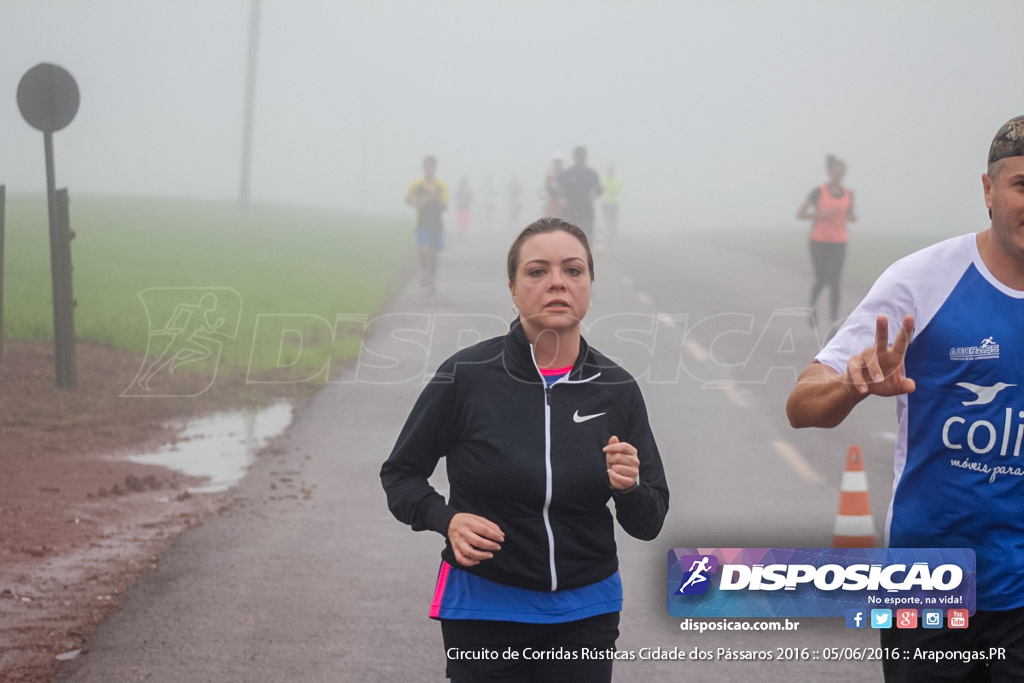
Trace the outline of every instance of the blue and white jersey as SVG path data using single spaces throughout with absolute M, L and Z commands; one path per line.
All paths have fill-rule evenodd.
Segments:
M 915 329 L 905 359 L 906 376 L 916 381 L 916 392 L 897 398 L 898 438 L 895 452 L 893 494 L 886 521 L 886 540 L 890 547 L 968 547 L 977 553 L 977 607 L 983 610 L 1005 610 L 1024 606 L 1024 384 L 1024 293 L 1008 288 L 993 277 L 981 259 L 974 233 L 944 241 L 896 261 L 878 280 L 832 341 L 818 354 L 816 360 L 845 374 L 848 358 L 874 344 L 875 319 L 881 314 L 888 316 L 891 345 L 906 314 L 915 315 Z

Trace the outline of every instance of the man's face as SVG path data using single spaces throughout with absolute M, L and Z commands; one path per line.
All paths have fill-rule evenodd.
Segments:
M 423 168 L 425 177 L 429 179 L 433 178 L 435 174 L 436 170 L 436 162 L 431 159 L 426 159 L 423 163 Z
M 986 205 L 992 213 L 992 234 L 995 245 L 1007 256 L 1014 260 L 1024 270 L 1024 156 L 1002 158 L 992 170 L 992 178 L 987 174 L 983 176 Z

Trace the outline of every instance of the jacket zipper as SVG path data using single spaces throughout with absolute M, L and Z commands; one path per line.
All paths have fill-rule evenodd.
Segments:
M 550 396 L 553 386 L 561 382 L 572 383 L 585 383 L 597 378 L 601 373 L 582 380 L 570 380 L 563 376 L 549 386 L 533 355 L 533 347 L 531 343 L 531 357 L 534 361 L 534 366 L 540 379 L 544 392 L 544 452 L 545 474 L 545 494 L 542 515 L 548 540 L 549 554 L 549 570 L 551 578 L 551 592 L 556 591 L 558 586 L 558 580 L 555 561 L 555 541 L 549 511 L 553 496 L 553 479 L 551 455 L 551 413 Z
M 551 453 L 551 417 L 550 394 L 551 388 L 544 382 L 544 388 L 545 442 L 544 446 L 545 476 L 545 495 L 542 515 L 548 539 L 549 553 L 549 568 L 551 579 L 551 591 L 557 590 L 558 583 L 555 562 L 555 547 L 553 530 L 551 525 L 549 512 L 553 491 Z

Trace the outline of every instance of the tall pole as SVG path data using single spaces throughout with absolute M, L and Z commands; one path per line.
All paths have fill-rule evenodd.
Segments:
M 44 145 L 50 244 L 55 358 L 56 386 L 63 388 L 70 387 L 66 369 L 65 356 L 68 343 L 67 331 L 64 326 L 66 319 L 64 308 L 66 301 L 64 288 L 62 251 L 60 247 L 61 231 L 58 211 L 54 164 L 53 137 L 52 132 L 44 130 Z
M 69 200 L 68 190 L 64 188 L 55 192 L 56 220 L 58 236 L 57 245 L 60 266 L 59 277 L 61 281 L 60 292 L 61 300 L 60 305 L 55 307 L 62 317 L 61 326 L 63 340 L 60 346 L 56 348 L 57 359 L 61 369 L 59 375 L 62 379 L 61 387 L 72 388 L 77 387 L 77 369 L 75 355 L 76 339 L 74 321 L 74 310 L 77 305 L 74 298 L 71 256 L 71 244 L 74 234 L 70 227 Z
M 364 89 L 364 100 L 362 130 L 361 161 L 361 215 L 367 214 L 367 197 L 369 190 L 368 176 L 369 140 L 369 107 L 370 87 L 369 82 L 367 82 Z
M 70 234 L 67 190 L 58 191 L 55 186 L 55 179 L 52 132 L 44 132 L 44 138 L 49 214 L 54 330 L 56 387 L 74 389 L 78 385 L 75 359 L 74 306 L 73 294 L 71 289 Z
M 244 109 L 242 159 L 239 201 L 243 205 L 248 204 L 250 197 L 250 185 L 255 94 L 257 78 L 257 63 L 261 0 L 250 0 L 247 66 Z

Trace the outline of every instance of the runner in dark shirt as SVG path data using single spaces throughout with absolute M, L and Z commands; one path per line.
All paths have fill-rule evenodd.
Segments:
M 577 146 L 573 152 L 574 164 L 559 175 L 558 183 L 563 195 L 565 206 L 562 217 L 581 228 L 589 240 L 593 242 L 594 210 L 594 201 L 602 192 L 600 178 L 596 171 L 586 166 L 587 150 L 582 146 Z

